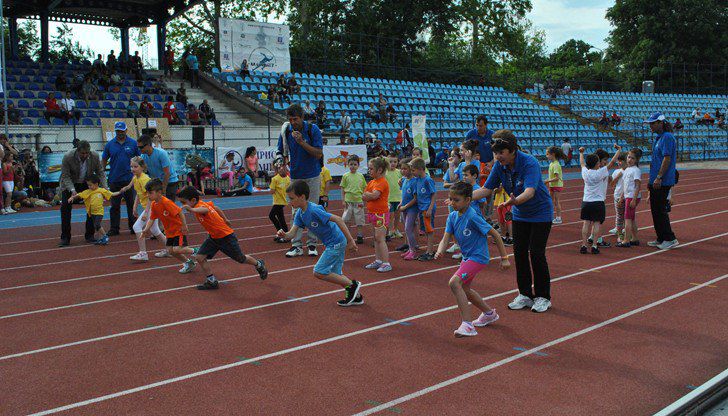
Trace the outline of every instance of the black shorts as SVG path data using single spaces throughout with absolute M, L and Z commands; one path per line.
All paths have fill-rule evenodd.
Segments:
M 212 259 L 218 251 L 221 251 L 232 259 L 240 263 L 244 263 L 246 258 L 245 254 L 242 251 L 238 242 L 237 236 L 233 233 L 218 239 L 208 236 L 199 248 L 197 254 L 200 255 L 206 256 L 207 259 Z
M 580 217 L 582 220 L 594 222 L 604 223 L 606 216 L 606 210 L 604 201 L 595 201 L 591 202 L 582 202 L 581 212 Z
M 171 247 L 184 247 L 188 246 L 187 235 L 182 235 L 184 236 L 177 236 L 169 238 L 167 238 L 166 246 Z
M 323 207 L 326 210 L 328 207 L 328 196 L 321 196 L 319 198 L 319 205 Z M 323 198 L 325 197 L 325 199 Z
M 89 215 L 93 224 L 94 229 L 95 231 L 99 231 L 101 227 L 101 223 L 103 219 L 103 215 Z

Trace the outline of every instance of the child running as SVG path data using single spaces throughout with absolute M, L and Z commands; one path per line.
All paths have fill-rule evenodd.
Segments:
M 553 146 L 548 149 L 546 154 L 547 158 L 550 162 L 548 170 L 549 178 L 543 182 L 549 187 L 549 191 L 553 202 L 555 213 L 555 217 L 552 222 L 554 224 L 562 224 L 562 212 L 560 198 L 560 193 L 563 192 L 563 178 L 560 160 L 566 160 L 566 157 L 560 147 Z
M 611 161 L 605 166 L 601 166 L 600 157 L 596 154 L 590 154 L 585 159 L 584 152 L 584 147 L 579 147 L 580 157 L 580 163 L 582 171 L 582 177 L 584 181 L 584 192 L 580 218 L 583 220 L 582 233 L 582 245 L 580 251 L 581 254 L 587 254 L 587 244 L 592 244 L 591 251 L 592 254 L 599 254 L 600 252 L 597 242 L 593 240 L 594 236 L 599 236 L 599 229 L 606 217 L 605 201 L 609 175 L 609 169 L 616 163 L 622 148 L 615 143 L 614 147 L 617 151 Z
M 275 164 L 274 168 L 277 174 L 271 179 L 270 185 L 270 189 L 273 194 L 273 204 L 269 213 L 269 218 L 276 229 L 276 230 L 282 230 L 286 232 L 289 230 L 284 213 L 284 209 L 287 204 L 286 195 L 286 190 L 290 184 L 290 178 L 288 175 L 286 166 L 282 162 Z M 276 236 L 273 240 L 278 243 L 286 243 L 286 240 Z
M 164 196 L 163 182 L 157 178 L 153 178 L 146 185 L 147 196 L 151 202 L 150 207 L 150 215 L 142 233 L 142 237 L 147 237 L 151 234 L 150 230 L 157 219 L 160 220 L 165 230 L 167 239 L 166 244 L 168 248 L 168 253 L 172 256 L 183 262 L 183 266 L 178 272 L 185 274 L 190 272 L 195 268 L 196 264 L 194 260 L 187 257 L 195 253 L 195 250 L 189 247 L 187 239 L 188 229 L 185 216 L 181 208 L 177 206 L 174 202 Z
M 344 174 L 340 184 L 344 206 L 343 219 L 347 224 L 354 220 L 357 230 L 356 244 L 363 244 L 363 226 L 365 222 L 364 206 L 362 196 L 367 184 L 363 175 L 358 171 L 360 160 L 357 155 L 353 154 L 348 157 L 347 164 L 350 171 Z
M 477 335 L 476 327 L 483 327 L 496 321 L 499 317 L 496 311 L 490 307 L 476 291 L 471 288 L 471 284 L 476 275 L 486 267 L 490 260 L 487 237 L 491 236 L 496 242 L 501 260 L 501 269 L 506 269 L 510 267 L 505 247 L 498 232 L 491 227 L 479 213 L 471 207 L 473 186 L 464 182 L 459 182 L 450 187 L 449 198 L 454 211 L 449 214 L 447 219 L 445 232 L 434 258 L 439 258 L 443 256 L 450 238 L 454 237 L 460 245 L 463 255 L 463 260 L 458 269 L 449 281 L 449 285 L 457 301 L 462 323 L 454 333 L 455 337 L 464 337 Z M 476 321 L 472 321 L 469 302 L 482 312 Z
M 150 201 L 146 189 L 146 184 L 150 181 L 150 177 L 145 173 L 147 168 L 146 163 L 143 158 L 137 156 L 131 159 L 130 166 L 133 176 L 130 183 L 120 190 L 122 193 L 133 187 L 136 192 L 133 211 L 133 215 L 138 217 L 132 228 L 136 234 L 140 251 L 136 254 L 130 257 L 131 260 L 148 262 L 148 255 L 146 249 L 146 240 L 141 233 L 149 220 L 150 212 Z M 160 229 L 158 225 L 158 220 L 154 220 L 150 230 L 152 235 L 165 246 L 167 240 L 165 235 Z M 165 248 L 164 250 L 155 253 L 155 257 L 161 258 L 170 256 Z M 143 208 L 140 216 L 138 213 L 138 207 L 140 203 Z
M 412 170 L 413 176 L 417 178 L 416 199 L 419 212 L 420 227 L 426 233 L 427 251 L 417 258 L 418 261 L 431 261 L 434 257 L 434 222 L 436 210 L 435 196 L 436 190 L 435 184 L 431 177 L 426 175 L 426 166 L 425 161 L 421 158 L 414 158 L 410 163 Z
M 387 180 L 384 175 L 388 169 L 389 165 L 387 161 L 384 157 L 378 157 L 369 161 L 368 165 L 369 173 L 373 179 L 368 183 L 362 196 L 367 205 L 367 220 L 374 228 L 375 261 L 365 266 L 366 269 L 375 269 L 379 272 L 387 272 L 393 270 L 389 261 L 389 255 L 386 240 L 387 227 L 389 224 L 389 186 Z
M 327 212 L 320 206 L 309 201 L 310 190 L 308 185 L 303 181 L 298 180 L 292 183 L 287 190 L 288 197 L 291 205 L 296 211 L 294 215 L 293 226 L 288 232 L 278 230 L 277 235 L 282 238 L 291 239 L 299 228 L 306 227 L 311 232 L 318 237 L 326 248 L 314 267 L 314 276 L 321 280 L 341 286 L 345 289 L 345 298 L 336 303 L 343 307 L 363 304 L 363 296 L 359 293 L 361 285 L 358 281 L 349 279 L 342 272 L 347 247 L 355 253 L 358 249 L 343 219 Z
M 622 242 L 617 244 L 618 247 L 628 248 L 632 246 L 639 246 L 638 232 L 638 228 L 636 220 L 636 209 L 641 199 L 641 171 L 639 167 L 639 162 L 643 152 L 638 148 L 633 148 L 628 152 L 627 159 L 627 167 L 623 173 L 624 202 L 625 237 Z
M 417 239 L 416 222 L 419 212 L 417 208 L 416 192 L 418 179 L 413 177 L 410 165 L 411 159 L 407 158 L 402 161 L 402 173 L 403 175 L 401 188 L 402 192 L 402 200 L 398 208 L 398 212 L 403 216 L 403 220 L 405 227 L 406 244 L 396 248 L 396 250 L 404 252 L 401 257 L 407 260 L 414 260 L 416 256 L 416 252 L 418 248 Z
M 112 197 L 118 196 L 121 192 L 112 192 L 107 189 L 99 187 L 101 181 L 98 175 L 92 173 L 87 176 L 86 181 L 88 187 L 89 188 L 69 198 L 67 202 L 72 203 L 76 199 L 83 199 L 87 211 L 87 215 L 92 220 L 95 232 L 100 232 L 101 237 L 95 241 L 95 245 L 107 245 L 109 241 L 109 237 L 101 224 L 104 214 L 104 200 L 108 200 Z
M 390 220 L 391 222 L 389 228 L 388 239 L 395 238 L 402 238 L 403 236 L 399 230 L 400 218 L 397 210 L 402 200 L 402 193 L 400 185 L 402 178 L 402 172 L 398 169 L 399 163 L 399 159 L 395 156 L 390 156 L 388 160 L 389 162 L 389 168 L 386 173 L 385 177 L 389 186 L 389 196 L 388 200 L 389 204 Z
M 613 195 L 615 210 L 615 228 L 614 228 L 608 232 L 617 236 L 617 245 L 624 240 L 624 211 L 625 207 L 623 181 L 624 176 L 623 175 L 626 168 L 626 156 L 624 153 L 620 153 L 618 160 L 618 167 L 612 174 L 610 183 L 615 184 Z
M 208 233 L 206 239 L 194 254 L 194 258 L 207 276 L 204 283 L 197 286 L 197 290 L 214 290 L 219 288 L 219 283 L 209 266 L 208 261 L 214 257 L 217 252 L 221 251 L 229 257 L 239 263 L 254 266 L 259 275 L 261 280 L 266 280 L 268 273 L 263 260 L 257 259 L 243 253 L 229 221 L 222 210 L 211 202 L 205 202 L 201 200 L 198 192 L 193 186 L 187 186 L 178 192 L 178 197 L 183 205 L 182 209 L 193 213 L 199 222 Z

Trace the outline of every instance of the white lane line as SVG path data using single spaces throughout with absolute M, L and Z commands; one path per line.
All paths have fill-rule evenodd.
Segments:
M 257 310 L 297 301 L 321 297 L 327 295 L 341 292 L 339 289 L 330 291 L 318 293 L 306 296 L 293 298 L 266 304 L 209 315 L 158 325 L 77 341 L 8 355 L 0 357 L 0 361 L 61 349 L 73 346 L 81 345 L 161 329 L 226 316 L 242 313 L 253 310 Z M 572 273 L 567 275 L 552 279 L 551 282 L 556 282 L 577 276 L 655 255 L 658 255 L 666 251 L 661 250 L 643 254 Z M 408 278 L 456 268 L 458 264 L 439 268 L 369 283 L 362 285 L 366 287 L 388 283 Z M 728 235 L 728 232 L 681 244 L 674 250 Z M 509 294 L 517 293 L 517 288 L 484 298 L 492 299 Z M 442 310 L 455 309 L 456 305 Z M 498 256 L 491 259 L 498 259 Z
M 52 414 L 81 407 L 178 382 L 244 365 L 254 362 L 273 358 L 304 350 L 375 331 L 402 323 L 424 318 L 457 308 L 457 304 L 443 308 L 351 332 L 251 358 L 163 380 L 153 383 L 105 395 L 32 414 L 31 416 L 38 416 Z M 697 290 L 708 284 L 716 283 L 728 276 L 724 275 L 707 282 L 662 299 L 611 319 L 534 348 L 524 351 L 498 363 L 494 363 L 490 365 L 465 375 L 464 379 L 489 370 L 482 370 L 497 364 L 499 366 L 523 357 L 607 325 Z M 368 410 L 370 412 L 381 407 L 382 410 L 397 404 L 396 400 Z M 683 247 L 709 239 L 721 237 L 728 233 L 719 235 L 687 243 L 678 247 Z M 518 291 L 512 290 L 489 296 L 485 299 L 491 299 Z M 551 280 L 553 281 L 564 280 L 572 274 Z M 654 255 L 663 251 L 659 251 L 640 256 Z M 572 275 L 578 275 L 584 272 L 578 272 Z M 599 268 L 609 267 L 605 265 Z
M 687 289 L 672 295 L 622 314 L 575 332 L 566 335 L 548 342 L 529 349 L 509 357 L 433 385 L 358 413 L 354 416 L 364 416 L 376 413 L 405 402 L 422 396 L 492 370 L 523 358 L 540 351 L 576 338 L 655 307 L 686 295 L 705 287 L 710 284 L 718 282 L 728 277 L 728 274 L 724 274 L 698 286 Z

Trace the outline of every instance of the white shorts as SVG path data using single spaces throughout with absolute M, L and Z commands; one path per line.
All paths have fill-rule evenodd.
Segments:
M 141 233 L 148 222 L 149 218 L 145 221 L 141 220 L 146 214 L 146 210 L 143 210 L 138 217 L 136 221 L 133 226 L 134 233 Z M 158 225 L 158 221 L 159 220 L 155 219 L 153 224 L 150 229 L 153 236 L 158 236 L 162 233 Z
M 349 223 L 353 219 L 356 226 L 365 226 L 365 215 L 363 201 L 362 203 L 352 202 L 346 202 L 346 207 L 342 217 L 345 223 Z
M 9 194 L 13 194 L 12 193 L 14 189 L 14 182 L 12 181 L 3 181 L 2 183 L 4 191 Z

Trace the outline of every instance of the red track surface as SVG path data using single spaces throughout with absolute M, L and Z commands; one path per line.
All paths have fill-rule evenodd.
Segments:
M 671 220 L 683 247 L 664 253 L 648 247 L 604 249 L 599 256 L 578 254 L 581 181 L 569 181 L 564 198 L 564 225 L 553 227 L 547 251 L 552 277 L 553 308 L 545 315 L 506 309 L 515 292 L 515 270 L 500 272 L 494 264 L 476 279 L 475 286 L 498 309 L 502 319 L 473 338 L 456 340 L 451 334 L 460 322 L 447 282 L 457 263 L 449 259 L 426 263 L 403 261 L 392 254 L 394 270 L 383 275 L 363 269 L 374 253 L 368 244 L 345 262 L 345 273 L 364 282 L 365 306 L 341 309 L 335 305 L 341 291 L 312 277 L 313 258 L 285 259 L 285 246 L 274 244 L 266 208 L 228 209 L 245 252 L 265 258 L 272 274 L 262 283 L 252 269 L 222 257 L 211 263 L 219 278 L 233 279 L 216 292 L 198 292 L 190 287 L 203 279 L 200 273 L 180 275 L 174 261 L 155 259 L 146 264 L 132 264 L 127 258 L 138 248 L 130 235 L 119 236 L 107 247 L 79 245 L 56 249 L 58 227 L 29 227 L 0 235 L 0 414 L 28 414 L 72 406 L 65 414 L 355 414 L 388 403 L 382 413 L 524 415 L 535 412 L 558 415 L 610 414 L 650 414 L 688 392 L 687 385 L 698 385 L 728 367 L 724 312 L 728 307 L 725 281 L 706 282 L 727 276 L 728 198 L 724 185 L 728 171 L 685 171 L 676 190 Z M 642 204 L 637 218 L 641 226 L 650 227 L 649 205 Z M 198 224 L 191 227 L 191 244 L 199 244 L 204 237 Z M 628 316 L 620 316 L 674 295 L 679 296 Z M 640 234 L 644 243 L 655 236 L 649 227 Z M 619 319 L 603 327 L 592 327 L 615 317 Z M 556 344 L 535 351 L 531 349 L 556 340 Z M 442 208 L 435 225 L 444 226 Z M 479 373 L 466 378 L 460 376 L 479 369 Z

